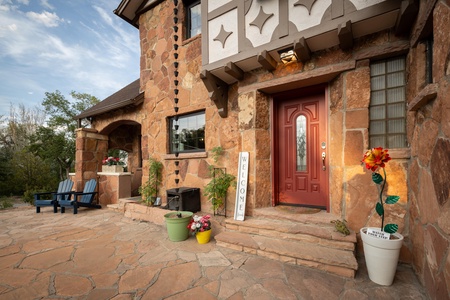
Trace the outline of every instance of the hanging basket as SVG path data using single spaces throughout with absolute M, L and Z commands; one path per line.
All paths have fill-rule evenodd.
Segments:
M 164 215 L 165 220 L 169 238 L 169 240 L 175 242 L 182 241 L 186 240 L 189 236 L 189 230 L 187 227 L 193 215 L 193 212 L 183 211 L 177 212 L 171 212 Z M 181 218 L 177 217 L 180 212 L 181 214 Z

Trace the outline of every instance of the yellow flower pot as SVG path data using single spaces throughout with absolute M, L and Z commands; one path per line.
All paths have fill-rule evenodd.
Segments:
M 211 229 L 206 231 L 201 232 L 197 232 L 196 234 L 196 238 L 199 244 L 205 244 L 209 242 L 210 241 L 211 233 L 212 230 Z

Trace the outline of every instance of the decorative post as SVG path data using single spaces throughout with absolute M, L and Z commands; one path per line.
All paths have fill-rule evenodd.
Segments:
M 179 48 L 178 41 L 178 24 L 179 20 L 178 15 L 178 0 L 174 0 L 174 10 L 173 8 L 174 16 L 174 28 L 173 26 L 174 32 L 173 38 L 174 40 L 174 69 L 175 67 L 174 74 L 174 104 L 175 116 L 174 121 L 175 119 L 174 130 L 174 137 L 175 157 L 179 157 L 179 135 L 178 131 L 179 127 L 178 122 L 178 101 L 179 103 L 178 94 L 179 93 L 178 86 L 179 82 L 178 77 L 179 74 L 178 69 L 179 64 L 178 59 L 178 46 Z M 176 187 L 176 191 L 178 191 L 179 177 L 178 179 L 179 173 L 179 161 L 178 159 L 174 161 L 176 166 L 175 173 L 176 176 L 175 181 Z

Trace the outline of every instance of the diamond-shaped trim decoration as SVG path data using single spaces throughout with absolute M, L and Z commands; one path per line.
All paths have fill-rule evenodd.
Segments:
M 305 6 L 307 9 L 309 14 L 311 14 L 311 9 L 313 5 L 316 1 L 317 0 L 299 0 L 293 5 L 296 6 L 302 5 Z
M 212 39 L 215 41 L 218 41 L 222 43 L 222 46 L 224 49 L 225 43 L 227 39 L 233 32 L 227 32 L 224 28 L 223 23 L 221 26 L 221 29 L 219 33 L 216 38 Z
M 259 28 L 260 34 L 262 31 L 262 29 L 265 23 L 268 19 L 274 15 L 273 13 L 269 14 L 266 14 L 264 11 L 262 5 L 258 14 L 259 15 L 255 18 L 256 19 L 249 24 Z

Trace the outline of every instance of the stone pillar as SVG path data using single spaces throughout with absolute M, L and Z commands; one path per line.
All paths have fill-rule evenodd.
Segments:
M 129 198 L 131 195 L 131 181 L 132 175 L 130 172 L 114 173 L 105 173 L 101 172 L 103 173 L 99 173 L 99 202 L 102 206 L 106 206 L 108 204 L 117 204 L 119 199 L 124 198 Z
M 108 136 L 102 135 L 97 133 L 98 130 L 86 128 L 80 128 L 76 130 L 76 151 L 75 174 L 75 191 L 82 191 L 84 187 L 85 182 L 93 178 L 97 178 L 97 173 L 101 167 L 101 162 L 103 158 L 107 153 L 108 145 Z

